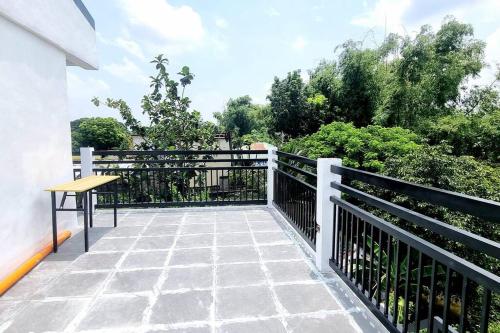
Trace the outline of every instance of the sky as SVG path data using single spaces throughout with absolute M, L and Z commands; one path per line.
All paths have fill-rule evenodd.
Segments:
M 92 72 L 75 67 L 67 67 L 68 93 L 71 120 L 83 117 L 113 117 L 120 119 L 118 112 L 104 107 L 96 108 L 90 101 L 94 96 L 103 99 L 108 97 L 121 98 L 128 103 L 136 117 L 144 121 L 139 101 L 149 90 L 149 76 L 154 74 L 154 68 L 150 62 L 157 54 L 164 54 L 170 61 L 168 69 L 173 76 L 186 64 L 196 76 L 185 92 L 192 101 L 192 108 L 200 111 L 205 120 L 213 120 L 213 112 L 222 111 L 228 99 L 244 95 L 250 95 L 255 103 L 264 104 L 275 75 L 282 78 L 290 71 L 299 69 L 307 80 L 307 70 L 314 68 L 322 59 L 332 60 L 336 58 L 335 47 L 349 39 L 361 41 L 368 47 L 379 45 L 389 31 L 413 36 L 423 24 L 429 24 L 437 31 L 445 15 L 452 15 L 463 22 L 474 25 L 475 36 L 487 42 L 486 60 L 489 64 L 500 63 L 500 0 L 361 0 L 357 1 L 315 0 L 133 0 L 83 0 L 95 21 L 99 69 Z M 494 66 L 484 69 L 477 83 L 490 83 Z

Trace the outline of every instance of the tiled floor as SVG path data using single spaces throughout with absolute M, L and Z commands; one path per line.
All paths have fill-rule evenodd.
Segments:
M 193 210 L 138 210 L 120 211 L 119 228 L 112 228 L 112 215 L 107 212 L 96 215 L 95 228 L 91 230 L 91 251 L 84 255 L 81 232 L 61 246 L 59 253 L 51 255 L 0 299 L 0 332 L 157 332 L 226 333 L 291 332 L 310 333 L 373 332 L 383 331 L 382 327 L 334 274 L 324 275 L 318 273 L 284 221 L 278 218 L 275 212 L 262 208 L 217 208 Z

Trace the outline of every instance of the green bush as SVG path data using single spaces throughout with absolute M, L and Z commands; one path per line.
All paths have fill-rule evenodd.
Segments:
M 388 128 L 372 125 L 365 127 L 357 128 L 351 123 L 334 122 L 327 125 L 322 126 L 319 131 L 310 135 L 290 141 L 283 146 L 283 150 L 315 159 L 322 157 L 335 157 L 342 158 L 343 165 L 356 168 L 377 172 L 383 170 L 386 159 L 393 156 L 402 156 L 417 150 L 420 146 L 420 139 L 415 133 L 398 127 Z
M 125 126 L 113 118 L 103 118 L 97 117 L 95 118 L 84 118 L 74 121 L 72 128 L 72 148 L 73 152 L 79 152 L 79 147 L 93 147 L 97 150 L 122 149 L 128 149 L 132 144 L 132 139 Z
M 457 156 L 464 155 L 468 155 L 495 163 L 500 162 L 500 109 L 485 115 L 475 114 L 471 115 L 459 114 L 444 117 L 439 119 L 434 123 L 429 124 L 425 131 L 425 135 L 430 139 L 430 143 L 437 144 L 443 142 L 449 144 L 452 148 L 452 153 Z

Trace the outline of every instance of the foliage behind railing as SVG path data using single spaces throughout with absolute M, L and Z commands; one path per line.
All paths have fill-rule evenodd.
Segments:
M 95 161 L 94 173 L 100 175 L 119 175 L 120 179 L 118 184 L 119 194 L 119 207 L 153 207 L 238 204 L 261 204 L 266 203 L 267 151 L 211 151 L 95 151 L 94 155 L 101 156 L 100 160 Z M 97 207 L 110 207 L 113 199 L 108 195 L 102 193 L 98 198 Z
M 500 254 L 500 243 L 452 226 L 358 190 L 350 185 L 359 182 L 403 194 L 420 201 L 442 206 L 476 216 L 495 224 L 500 220 L 500 203 L 419 185 L 346 167 L 332 166 L 332 172 L 343 176 L 342 184 L 333 182 L 330 186 L 344 193 L 344 198 L 331 197 L 336 211 L 334 226 L 334 246 L 331 265 L 390 329 L 397 332 L 446 332 L 450 331 L 469 332 L 498 332 L 500 324 L 500 279 L 498 273 Z M 449 242 L 456 242 L 497 264 L 481 267 L 447 250 Z M 433 242 L 435 237 L 423 238 L 413 232 L 414 228 L 404 229 L 366 211 L 377 212 L 382 211 L 410 224 L 426 230 L 426 234 L 440 235 L 442 242 Z

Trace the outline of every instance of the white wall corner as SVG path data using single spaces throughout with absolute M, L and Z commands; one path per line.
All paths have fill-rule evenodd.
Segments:
M 277 147 L 269 144 L 266 144 L 268 151 L 268 156 L 267 167 L 268 165 L 267 174 L 267 207 L 269 208 L 273 208 L 274 188 L 274 173 L 273 168 L 277 168 L 277 165 L 273 160 L 277 159 L 276 151 L 278 150 Z
M 329 263 L 332 253 L 333 246 L 334 214 L 334 205 L 330 200 L 330 196 L 340 197 L 340 192 L 331 187 L 331 182 L 341 182 L 341 176 L 331 172 L 331 165 L 341 165 L 341 159 L 335 158 L 319 158 L 317 161 L 317 196 L 316 201 L 317 223 L 319 227 L 316 237 L 316 267 L 322 272 L 327 272 L 331 270 Z

